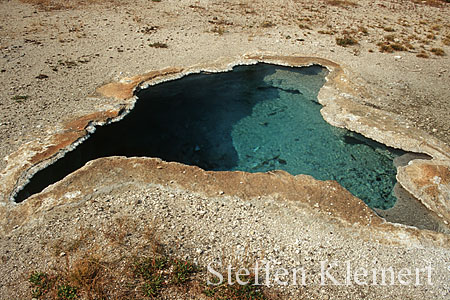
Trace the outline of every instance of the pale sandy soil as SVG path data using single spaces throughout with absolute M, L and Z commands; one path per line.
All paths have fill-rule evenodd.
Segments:
M 272 53 L 282 55 L 315 56 L 331 60 L 345 67 L 352 79 L 365 85 L 368 92 L 378 96 L 373 99 L 361 100 L 364 104 L 401 115 L 414 126 L 423 130 L 450 145 L 450 73 L 449 68 L 450 6 L 435 7 L 404 1 L 358 1 L 358 6 L 333 6 L 321 1 L 188 1 L 163 0 L 159 2 L 141 1 L 99 4 L 78 4 L 73 7 L 50 10 L 13 0 L 0 2 L 0 84 L 0 157 L 5 157 L 26 142 L 42 138 L 55 131 L 63 122 L 97 110 L 106 105 L 120 104 L 117 100 L 92 97 L 96 88 L 108 82 L 170 66 L 185 67 L 219 61 L 223 58 L 238 57 L 247 53 Z M 293 212 L 278 214 L 256 202 L 264 225 L 274 224 L 269 231 L 264 226 L 253 229 L 265 238 L 257 244 L 274 248 L 296 242 L 294 236 L 304 236 L 307 255 L 301 258 L 304 264 L 311 256 L 317 261 L 329 255 L 342 260 L 357 255 L 361 266 L 373 255 L 382 262 L 395 264 L 399 267 L 429 261 L 437 270 L 440 281 L 435 286 L 395 288 L 321 288 L 317 286 L 302 292 L 305 299 L 325 298 L 324 293 L 331 299 L 388 299 L 450 299 L 449 273 L 445 268 L 450 262 L 450 252 L 443 248 L 380 244 L 376 241 L 362 241 L 354 231 L 350 233 L 341 228 L 338 239 L 325 236 L 338 225 L 332 224 L 314 224 L 312 215 L 298 221 Z M 138 198 L 150 197 L 144 208 L 129 209 L 127 215 L 144 217 L 155 202 L 169 201 L 174 193 L 181 199 L 202 202 L 201 197 L 175 191 L 170 187 L 140 187 L 131 195 L 120 187 L 115 187 L 109 196 L 101 193 L 92 197 L 107 208 L 101 217 L 90 214 L 90 205 L 81 204 L 75 212 L 62 208 L 40 217 L 40 221 L 16 229 L 0 241 L 1 259 L 0 299 L 30 298 L 27 284 L 17 284 L 31 268 L 46 268 L 54 258 L 47 250 L 46 243 L 54 238 L 67 239 L 74 234 L 75 227 L 71 228 L 74 218 L 84 227 L 121 216 L 121 212 L 102 202 L 107 197 L 118 207 Z M 211 249 L 219 249 L 230 242 L 228 253 L 239 238 L 246 241 L 244 228 L 231 242 L 221 239 L 205 242 L 203 238 L 208 221 L 188 235 L 185 239 L 211 244 Z M 385 41 L 388 36 L 401 44 L 411 43 L 414 49 L 392 53 L 380 53 L 377 43 Z M 211 256 L 203 256 L 189 243 L 173 251 L 184 252 L 204 264 Z M 345 30 L 359 41 L 357 45 L 345 47 L 336 45 L 336 38 L 345 35 Z M 168 235 L 164 240 L 170 245 L 178 231 L 167 227 L 161 231 Z M 288 261 L 295 249 L 289 249 L 280 255 L 282 262 Z M 433 48 L 442 48 L 447 55 L 438 56 L 429 51 Z M 168 48 L 154 48 L 149 45 L 157 42 L 166 43 Z M 424 49 L 430 58 L 416 57 Z M 184 216 L 176 222 L 190 222 L 188 215 Z M 215 234 L 225 236 L 231 232 L 226 229 Z M 226 210 L 220 217 L 232 219 Z M 239 206 L 225 198 L 226 205 Z M 1 160 L 0 169 L 6 167 L 6 161 Z M 151 211 L 149 220 L 158 212 Z M 318 32 L 336 32 L 331 35 Z M 37 79 L 42 74 L 49 77 Z

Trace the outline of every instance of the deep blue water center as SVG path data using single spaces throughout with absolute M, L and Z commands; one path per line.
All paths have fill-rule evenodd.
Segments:
M 204 73 L 186 76 L 181 79 L 158 84 L 138 93 L 139 98 L 135 107 L 123 120 L 98 128 L 93 135 L 74 150 L 50 166 L 38 172 L 17 196 L 16 201 L 21 201 L 79 168 L 92 159 L 114 155 L 159 157 L 167 161 L 174 161 L 197 166 L 207 170 L 238 170 L 250 172 L 264 172 L 276 169 L 284 170 L 294 175 L 307 174 L 321 180 L 335 180 L 370 206 L 385 209 L 393 206 L 396 200 L 392 192 L 395 181 L 396 169 L 393 164 L 394 157 L 403 154 L 348 130 L 334 127 L 325 122 L 320 113 L 321 106 L 317 101 L 318 90 L 323 86 L 328 70 L 319 66 L 295 68 L 264 64 L 248 66 L 237 66 L 231 72 L 208 74 Z

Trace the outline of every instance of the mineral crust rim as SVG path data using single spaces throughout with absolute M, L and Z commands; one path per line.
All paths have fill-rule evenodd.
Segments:
M 392 147 L 414 152 L 429 154 L 433 159 L 426 165 L 442 168 L 450 171 L 450 149 L 442 142 L 417 129 L 408 128 L 402 124 L 399 116 L 359 104 L 361 99 L 372 96 L 365 92 L 363 87 L 356 84 L 351 79 L 344 68 L 334 62 L 322 58 L 294 56 L 284 56 L 256 53 L 235 58 L 219 59 L 213 64 L 199 65 L 184 69 L 172 67 L 128 78 L 99 87 L 92 97 L 113 97 L 117 102 L 112 107 L 77 118 L 65 124 L 62 129 L 47 137 L 42 141 L 36 141 L 25 144 L 18 150 L 5 158 L 8 162 L 7 167 L 2 171 L 0 179 L 0 203 L 7 211 L 17 209 L 21 206 L 30 206 L 28 202 L 43 192 L 32 196 L 20 205 L 12 201 L 16 192 L 21 189 L 36 172 L 58 159 L 73 148 L 95 130 L 95 125 L 101 125 L 121 120 L 133 107 L 136 101 L 135 92 L 146 87 L 201 71 L 218 72 L 230 71 L 234 66 L 255 64 L 259 62 L 298 67 L 320 65 L 328 69 L 327 81 L 320 90 L 318 100 L 322 105 L 321 114 L 327 122 L 334 126 L 345 128 Z M 450 189 L 448 181 L 442 180 L 436 183 L 437 187 L 432 191 L 438 191 L 438 195 L 430 197 L 408 175 L 409 166 L 418 163 L 412 160 L 407 167 L 398 168 L 397 178 L 400 184 L 420 200 L 424 205 L 442 218 L 446 222 L 450 221 L 449 209 L 450 205 Z M 438 198 L 440 202 L 438 206 L 434 203 Z M 443 188 L 438 185 L 446 184 Z M 433 178 L 437 177 L 429 174 Z

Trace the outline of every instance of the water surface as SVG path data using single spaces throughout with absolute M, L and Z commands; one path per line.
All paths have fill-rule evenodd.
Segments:
M 264 172 L 280 168 L 292 174 L 308 174 L 320 180 L 334 179 L 373 208 L 390 208 L 396 200 L 392 193 L 396 171 L 392 159 L 402 153 L 347 130 L 334 127 L 325 122 L 319 112 L 322 106 L 317 102 L 317 93 L 325 82 L 327 70 L 319 66 L 294 68 L 263 64 L 251 66 L 239 66 L 227 73 L 189 75 L 181 79 L 156 85 L 140 92 L 135 108 L 122 120 L 99 128 L 90 138 L 57 162 L 36 174 L 28 185 L 18 195 L 16 200 L 21 201 L 79 168 L 92 159 L 114 155 L 159 157 L 167 161 L 175 161 L 191 165 L 196 165 L 206 170 L 238 170 L 250 172 Z

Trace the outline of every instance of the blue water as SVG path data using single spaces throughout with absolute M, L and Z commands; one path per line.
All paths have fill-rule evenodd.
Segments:
M 37 173 L 23 191 L 17 196 L 16 201 L 21 201 L 84 165 L 87 161 L 100 157 L 115 155 L 159 157 L 168 161 L 175 161 L 198 166 L 207 170 L 238 170 L 252 172 L 264 172 L 280 168 L 292 174 L 308 174 L 320 180 L 335 180 L 372 207 L 385 209 L 393 206 L 396 200 L 392 193 L 395 182 L 396 169 L 393 165 L 393 158 L 403 153 L 365 138 L 358 134 L 332 126 L 325 122 L 320 114 L 321 105 L 317 101 L 317 93 L 324 83 L 327 70 L 318 66 L 294 68 L 263 64 L 251 66 L 240 66 L 227 73 L 189 75 L 181 79 L 153 86 L 138 93 L 139 99 L 135 107 L 122 121 L 101 127 L 86 141 L 54 164 Z

